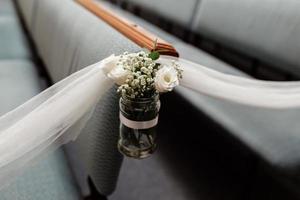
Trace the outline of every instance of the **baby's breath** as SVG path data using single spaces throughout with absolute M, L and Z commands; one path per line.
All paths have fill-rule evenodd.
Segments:
M 172 62 L 172 66 L 176 69 L 178 78 L 181 79 L 182 79 L 182 74 L 183 70 L 179 67 L 181 66 L 173 60 Z
M 137 53 L 130 53 L 126 52 L 121 55 L 117 65 L 121 65 L 125 69 L 131 73 L 128 75 L 124 84 L 119 86 L 117 92 L 123 95 L 126 95 L 132 98 L 136 98 L 149 97 L 153 96 L 153 94 L 157 92 L 155 88 L 155 80 L 156 72 L 160 69 L 161 65 L 155 61 L 157 60 L 152 58 L 152 53 L 147 53 L 142 51 Z M 172 66 L 178 71 L 178 77 L 181 78 L 182 76 L 181 74 L 182 70 L 180 70 L 179 65 L 174 62 L 173 61 Z

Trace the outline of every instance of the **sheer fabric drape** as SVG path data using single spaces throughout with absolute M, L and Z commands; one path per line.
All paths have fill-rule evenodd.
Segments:
M 106 63 L 104 60 L 85 68 L 57 83 L 14 110 L 0 117 L 0 188 L 7 184 L 31 163 L 44 154 L 55 149 L 64 144 L 76 138 L 88 120 L 92 112 L 94 107 L 102 96 L 114 85 L 113 81 L 106 77 L 104 68 Z M 243 105 L 274 109 L 281 109 L 296 108 L 300 107 L 300 82 L 278 82 L 264 81 L 234 76 L 218 72 L 201 65 L 182 59 L 166 56 L 161 56 L 159 62 L 168 65 L 174 60 L 179 63 L 184 71 L 180 85 L 202 94 Z

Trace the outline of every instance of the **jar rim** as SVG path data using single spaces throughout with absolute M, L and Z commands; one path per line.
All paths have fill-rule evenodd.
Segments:
M 131 102 L 135 102 L 136 103 L 138 102 L 145 103 L 153 101 L 158 101 L 159 99 L 159 93 L 155 92 L 151 97 L 136 98 L 132 98 L 129 96 L 125 94 L 123 94 L 122 93 L 121 98 L 123 98 L 123 100 Z

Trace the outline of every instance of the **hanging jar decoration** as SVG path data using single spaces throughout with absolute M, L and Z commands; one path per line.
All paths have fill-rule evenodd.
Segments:
M 105 60 L 105 66 L 104 71 L 109 78 L 113 79 L 115 83 L 119 86 L 117 91 L 120 95 L 119 107 L 120 109 L 120 130 L 118 144 L 118 150 L 124 155 L 133 158 L 140 159 L 148 157 L 154 152 L 157 146 L 156 140 L 157 136 L 156 132 L 156 128 L 158 121 L 158 117 L 160 106 L 159 98 L 161 93 L 172 91 L 174 87 L 179 84 L 179 80 L 182 76 L 181 73 L 182 71 L 175 62 L 169 63 L 165 65 L 159 62 L 157 62 L 160 56 L 158 51 L 146 52 L 141 51 L 137 53 L 125 53 L 119 56 L 115 56 L 113 55 Z
M 120 134 L 118 144 L 118 148 L 121 153 L 129 157 L 138 159 L 145 158 L 151 155 L 155 150 L 157 146 L 156 141 L 157 134 L 156 133 L 156 128 L 158 121 L 158 115 L 160 106 L 159 95 L 160 94 L 156 93 L 151 97 L 147 98 L 131 98 L 125 95 L 121 96 L 119 105 L 120 107 Z

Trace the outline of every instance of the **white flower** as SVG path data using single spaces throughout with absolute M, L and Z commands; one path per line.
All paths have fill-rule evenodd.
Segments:
M 122 65 L 118 65 L 112 69 L 112 70 L 106 75 L 110 78 L 114 80 L 116 84 L 121 85 L 125 83 L 127 78 L 127 77 L 130 73 L 129 71 L 124 69 Z
M 113 53 L 112 55 L 103 60 L 102 61 L 102 62 L 104 66 L 103 68 L 102 68 L 106 76 L 113 68 L 115 68 L 116 67 L 119 59 L 119 56 L 115 56 Z
M 130 73 L 129 71 L 124 69 L 123 66 L 124 65 L 117 64 L 118 60 L 119 60 L 119 56 L 112 55 L 104 60 L 103 61 L 104 65 L 103 70 L 106 75 L 113 80 L 114 80 L 116 84 L 121 85 L 125 83 L 127 78 L 127 77 Z
M 179 83 L 177 72 L 177 71 L 174 67 L 168 66 L 163 66 L 162 68 L 157 71 L 155 79 L 155 86 L 157 91 L 160 92 L 165 92 L 172 91 L 174 87 L 178 85 Z

